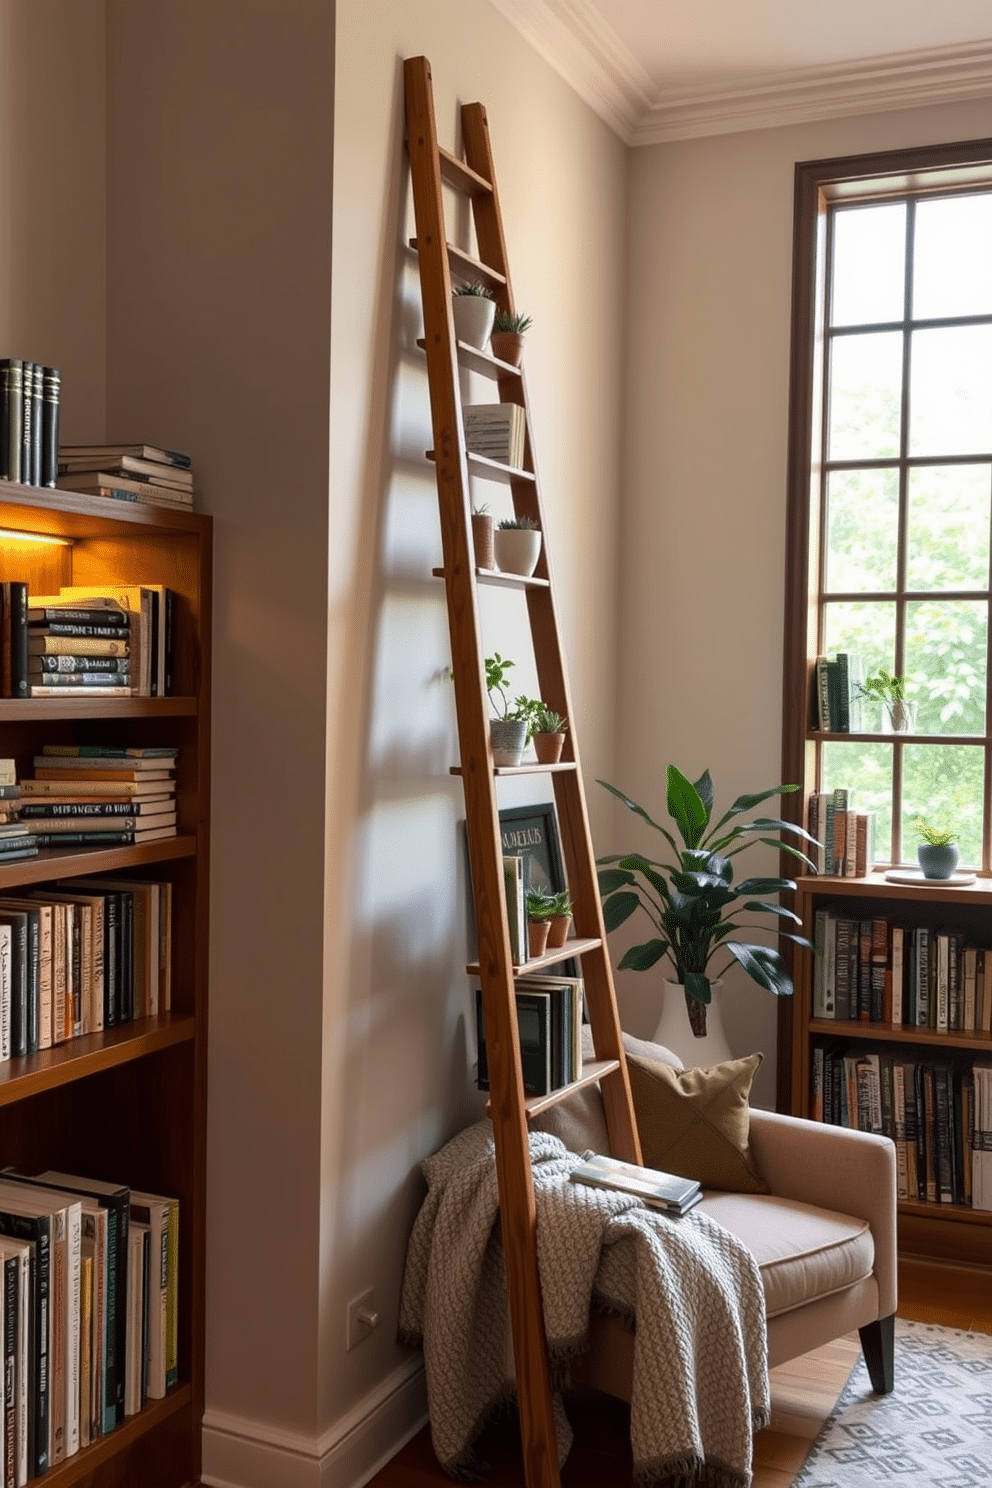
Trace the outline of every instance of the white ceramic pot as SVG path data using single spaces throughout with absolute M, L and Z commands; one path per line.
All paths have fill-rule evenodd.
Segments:
M 496 309 L 494 301 L 481 296 L 452 294 L 452 304 L 454 324 L 457 339 L 481 350 L 486 347 L 491 335 Z
M 525 746 L 527 725 L 525 720 L 490 719 L 490 730 L 494 765 L 498 767 L 515 767 L 520 764 Z
M 660 1020 L 652 1037 L 653 1041 L 664 1045 L 677 1055 L 687 1067 L 706 1067 L 734 1058 L 723 1026 L 721 1000 L 722 982 L 711 984 L 712 1001 L 706 1008 L 706 1035 L 697 1038 L 692 1031 L 683 986 L 665 979 L 662 983 L 662 1007 Z
M 497 528 L 494 537 L 494 547 L 497 566 L 501 571 L 526 576 L 532 575 L 536 567 L 541 547 L 541 533 L 539 529 L 514 528 Z

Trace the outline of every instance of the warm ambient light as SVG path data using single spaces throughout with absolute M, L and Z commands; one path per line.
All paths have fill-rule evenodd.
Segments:
M 62 546 L 72 546 L 72 539 L 44 534 L 4 529 L 0 528 L 0 540 L 8 540 Z

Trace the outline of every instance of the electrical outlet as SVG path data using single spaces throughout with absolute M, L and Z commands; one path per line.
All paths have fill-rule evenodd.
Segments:
M 379 1317 L 375 1309 L 373 1288 L 369 1288 L 348 1303 L 346 1315 L 346 1349 L 350 1350 L 368 1338 L 378 1325 Z

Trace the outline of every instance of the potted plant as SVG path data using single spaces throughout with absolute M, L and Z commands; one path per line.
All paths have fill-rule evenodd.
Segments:
M 790 783 L 740 797 L 711 825 L 715 793 L 708 770 L 693 784 L 674 765 L 667 766 L 667 806 L 682 841 L 614 786 L 598 781 L 629 810 L 662 835 L 675 861 L 657 861 L 636 853 L 600 857 L 599 883 L 607 932 L 617 929 L 638 909 L 644 911 L 656 933 L 647 941 L 627 949 L 618 966 L 645 972 L 667 957 L 683 994 L 693 1035 L 704 1037 L 712 984 L 735 962 L 760 986 L 778 996 L 792 995 L 793 983 L 777 950 L 735 938 L 738 931 L 751 926 L 739 920 L 740 913 L 765 915 L 800 924 L 798 914 L 763 897 L 795 889 L 794 880 L 777 877 L 746 878 L 735 883 L 733 858 L 758 841 L 786 851 L 812 869 L 814 865 L 802 850 L 781 839 L 784 832 L 812 842 L 810 834 L 796 824 L 774 818 L 738 820 L 764 800 L 799 789 Z M 794 943 L 812 951 L 812 943 L 802 936 L 782 931 Z M 726 958 L 712 975 L 711 962 L 724 954 Z
M 497 358 L 514 366 L 519 366 L 522 358 L 524 335 L 532 323 L 532 317 L 500 309 L 496 309 L 490 341 L 493 353 Z
M 932 827 L 922 816 L 918 815 L 914 823 L 921 840 L 917 848 L 918 862 L 925 878 L 936 880 L 950 879 L 956 869 L 959 859 L 959 851 L 955 841 L 956 835 L 955 831 Z
M 480 350 L 484 348 L 492 331 L 496 309 L 491 288 L 478 281 L 470 281 L 456 286 L 452 291 L 452 309 L 456 338 Z
M 474 550 L 476 565 L 479 569 L 494 570 L 496 566 L 494 551 L 495 517 L 490 513 L 487 503 L 473 507 L 471 515 Z
M 568 724 L 565 717 L 539 700 L 533 708 L 529 720 L 529 731 L 528 742 L 532 741 L 538 761 L 547 764 L 556 763 L 561 757 Z
M 549 918 L 549 931 L 547 943 L 548 948 L 560 948 L 566 943 L 573 918 L 571 897 L 566 889 L 552 895 L 553 906 Z
M 884 668 L 879 668 L 878 672 L 865 678 L 858 686 L 861 697 L 883 705 L 891 727 L 891 732 L 912 732 L 915 726 L 916 714 L 916 703 L 906 699 L 908 678 L 892 675 Z
M 501 571 L 526 576 L 533 574 L 537 564 L 541 546 L 541 533 L 538 522 L 530 516 L 516 516 L 499 521 L 494 536 L 496 564 Z
M 494 765 L 498 767 L 514 767 L 520 764 L 527 739 L 531 701 L 525 698 L 518 698 L 511 703 L 507 692 L 508 674 L 515 664 L 512 660 L 502 658 L 498 652 L 484 659 L 487 692 L 495 715 L 489 723 Z
M 551 925 L 551 918 L 554 912 L 555 896 L 538 887 L 527 889 L 526 898 L 526 910 L 528 929 L 528 952 L 531 959 L 541 956 L 547 947 Z

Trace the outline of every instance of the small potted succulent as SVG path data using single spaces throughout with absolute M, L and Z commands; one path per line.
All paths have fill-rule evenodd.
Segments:
M 883 722 L 887 716 L 890 726 L 890 731 L 898 733 L 914 731 L 916 717 L 916 703 L 906 698 L 908 678 L 892 675 L 884 668 L 879 668 L 878 672 L 865 678 L 863 682 L 858 684 L 861 698 L 884 706 Z
M 538 522 L 530 516 L 516 516 L 499 521 L 494 538 L 496 563 L 500 571 L 525 576 L 532 575 L 537 565 L 541 547 L 541 533 Z
M 539 700 L 535 705 L 529 720 L 529 738 L 533 743 L 537 759 L 540 763 L 551 764 L 560 761 L 568 724 L 565 717 Z
M 490 340 L 493 353 L 495 357 L 514 366 L 519 366 L 522 358 L 524 335 L 532 323 L 532 317 L 497 308 Z
M 473 507 L 471 515 L 474 553 L 477 569 L 494 570 L 496 566 L 494 550 L 495 519 L 486 504 Z
M 932 827 L 922 816 L 917 816 L 914 823 L 921 840 L 917 848 L 918 862 L 925 878 L 935 880 L 945 880 L 950 878 L 956 870 L 959 859 L 959 850 L 955 841 L 956 833 L 952 830 Z
M 496 308 L 491 289 L 478 280 L 456 285 L 452 292 L 452 309 L 456 338 L 479 350 L 484 348 L 492 333 Z
M 566 889 L 552 895 L 553 905 L 549 921 L 548 948 L 560 948 L 566 943 L 573 920 L 571 897 Z
M 541 956 L 545 951 L 548 944 L 552 917 L 555 912 L 556 896 L 538 887 L 527 889 L 526 898 L 526 910 L 528 930 L 528 952 L 531 959 Z

